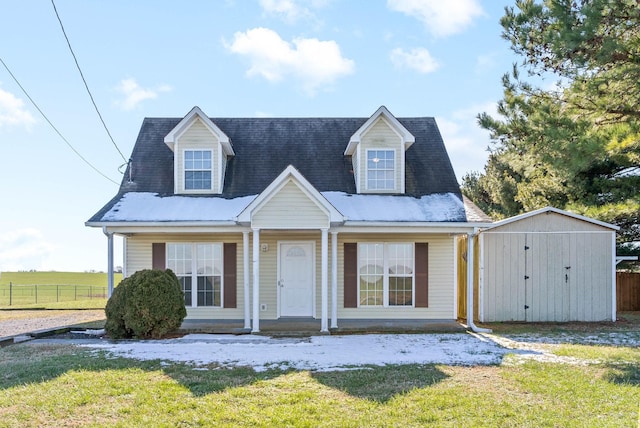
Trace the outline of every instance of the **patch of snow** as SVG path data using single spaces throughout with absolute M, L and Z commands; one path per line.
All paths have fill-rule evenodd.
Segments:
M 71 334 L 82 334 L 90 336 L 102 336 L 106 334 L 105 329 L 85 329 L 87 330 L 70 331 Z
M 107 351 L 113 355 L 143 360 L 155 360 L 193 363 L 197 365 L 217 364 L 224 367 L 250 366 L 259 372 L 270 368 L 324 371 L 344 370 L 367 365 L 410 364 L 486 365 L 499 363 L 506 353 L 514 352 L 490 340 L 467 334 L 371 334 L 373 335 L 317 336 L 309 338 L 271 338 L 263 336 L 203 335 L 187 335 L 182 338 L 156 341 L 134 341 L 86 344 L 81 346 Z
M 172 362 L 192 363 L 197 367 L 215 365 L 222 368 L 248 365 L 258 372 L 270 369 L 290 369 L 324 371 L 352 370 L 368 366 L 380 366 L 390 364 L 432 364 L 465 365 L 518 364 L 532 360 L 541 362 L 577 365 L 599 364 L 599 361 L 555 355 L 553 351 L 563 344 L 578 344 L 640 347 L 640 332 L 604 332 L 602 333 L 530 334 L 504 336 L 483 333 L 423 334 L 381 334 L 338 336 L 316 336 L 304 338 L 272 338 L 268 336 L 193 334 L 176 339 L 148 341 L 93 341 L 86 343 L 81 342 L 78 346 L 106 351 L 113 357 L 125 357 L 142 360 L 160 360 L 165 364 Z
M 216 196 L 161 196 L 156 193 L 140 192 L 131 192 L 123 195 L 121 199 L 102 217 L 101 221 L 118 222 L 134 221 L 139 222 L 200 221 L 233 221 L 251 202 L 256 195 L 227 199 Z M 453 193 L 428 195 L 417 198 L 410 196 L 349 194 L 342 192 L 322 192 L 323 196 L 339 211 L 351 221 L 435 222 L 465 222 L 466 218 L 463 202 Z
M 157 193 L 139 192 L 131 192 L 123 195 L 121 199 L 102 217 L 102 221 L 144 221 L 153 222 L 176 221 L 232 221 L 256 196 L 249 196 L 231 199 L 227 199 L 220 197 L 203 197 L 173 196 L 161 197 Z
M 322 192 L 323 196 L 339 211 L 351 221 L 384 221 L 407 222 L 466 222 L 466 216 L 463 202 L 456 194 L 452 193 L 435 194 L 423 196 L 419 198 L 408 196 L 349 194 L 342 192 Z

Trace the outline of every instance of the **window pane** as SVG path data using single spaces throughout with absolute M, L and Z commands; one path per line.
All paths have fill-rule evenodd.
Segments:
M 182 276 L 184 277 L 178 277 L 184 296 L 185 306 L 192 306 L 192 281 L 190 276 L 186 277 Z
M 196 244 L 197 257 L 198 293 L 198 306 L 213 306 L 220 307 L 221 303 L 222 265 L 223 265 L 222 256 L 222 244 Z
M 207 190 L 211 189 L 212 164 L 210 151 L 205 151 L 189 150 L 184 152 L 184 167 L 185 181 L 184 185 L 186 190 Z
M 380 243 L 362 243 L 358 245 L 358 269 L 360 277 L 360 305 L 364 306 L 377 305 L 383 305 L 384 263 L 384 245 Z
M 395 187 L 395 152 L 392 150 L 369 150 L 367 153 L 367 188 L 370 190 L 393 190 Z
M 412 277 L 389 277 L 389 306 L 410 306 L 413 304 L 412 281 Z
M 383 305 L 383 276 L 368 276 L 360 276 L 360 306 L 379 306 Z

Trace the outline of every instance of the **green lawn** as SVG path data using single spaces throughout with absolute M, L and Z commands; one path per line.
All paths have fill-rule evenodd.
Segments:
M 107 273 L 77 272 L 2 272 L 0 278 L 0 308 L 14 308 L 81 309 L 104 308 L 106 303 L 107 283 Z M 114 274 L 114 281 L 116 285 L 122 280 L 122 274 Z
M 530 427 L 637 427 L 640 398 L 640 350 L 633 348 L 598 346 L 568 346 L 559 348 L 559 352 L 571 355 L 585 355 L 600 362 L 590 365 L 574 365 L 533 362 L 515 364 L 509 357 L 503 365 L 468 367 L 437 365 L 413 365 L 361 368 L 349 371 L 320 372 L 296 371 L 270 371 L 259 373 L 247 368 L 223 369 L 215 366 L 201 367 L 155 361 L 147 362 L 112 357 L 68 346 L 24 343 L 0 349 L 0 426 L 240 426 L 369 427 L 373 426 Z

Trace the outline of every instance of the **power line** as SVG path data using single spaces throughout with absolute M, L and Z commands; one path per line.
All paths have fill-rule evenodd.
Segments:
M 86 164 L 103 177 L 115 184 L 118 185 L 120 184 L 110 178 L 99 170 L 78 152 L 71 144 L 61 133 L 49 119 L 27 92 L 14 75 L 0 56 L 0 61 L 9 74 L 20 88 L 25 95 L 38 111 L 47 122 L 60 137 L 75 154 L 86 163 Z
M 114 140 L 99 110 L 91 92 L 89 88 L 86 80 L 80 67 L 76 56 L 73 50 L 63 24 L 57 10 L 54 0 L 51 0 L 52 5 L 57 18 L 60 25 L 70 51 L 72 55 L 74 60 L 87 92 L 105 130 L 114 146 L 126 164 L 128 162 Z

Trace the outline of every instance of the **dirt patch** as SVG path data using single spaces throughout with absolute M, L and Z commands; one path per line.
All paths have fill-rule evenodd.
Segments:
M 27 310 L 23 311 L 0 311 L 0 337 L 13 336 L 32 332 L 40 330 L 57 328 L 70 326 L 83 323 L 104 320 L 105 318 L 104 310 Z

